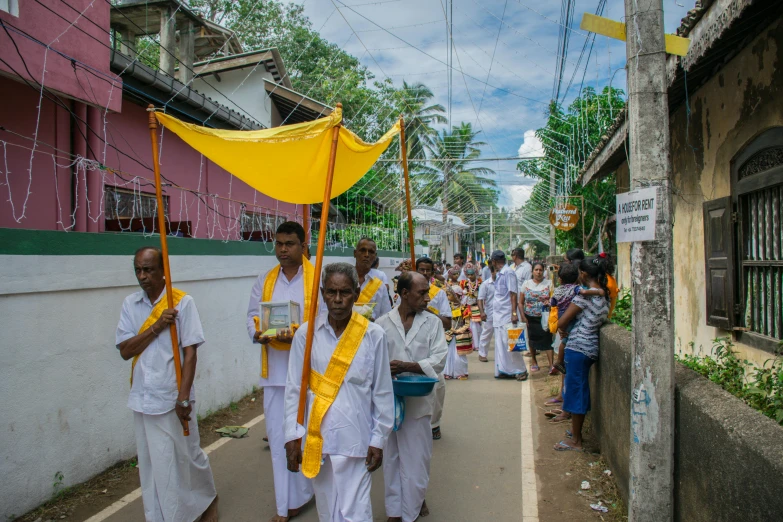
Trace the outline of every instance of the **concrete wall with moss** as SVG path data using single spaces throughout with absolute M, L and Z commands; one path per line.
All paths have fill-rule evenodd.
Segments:
M 762 31 L 708 81 L 702 86 L 689 86 L 688 105 L 679 107 L 671 119 L 671 141 L 674 182 L 673 206 L 674 212 L 674 278 L 676 348 L 683 353 L 710 353 L 713 338 L 729 336 L 728 332 L 706 325 L 703 202 L 730 195 L 731 159 L 757 136 L 769 128 L 783 125 L 783 20 L 778 20 Z M 738 355 L 759 364 L 770 358 L 770 353 L 737 342 Z

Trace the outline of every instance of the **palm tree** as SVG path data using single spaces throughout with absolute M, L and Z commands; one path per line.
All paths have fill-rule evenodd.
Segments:
M 434 124 L 444 124 L 448 122 L 444 115 L 446 111 L 442 105 L 430 103 L 434 95 L 430 88 L 420 82 L 409 84 L 404 79 L 402 88 L 397 91 L 397 104 L 405 120 L 405 130 L 408 155 L 409 159 L 424 159 L 426 155 L 426 148 L 432 144 L 433 137 L 438 134 L 432 126 Z
M 487 143 L 475 140 L 479 133 L 473 130 L 471 124 L 464 122 L 460 125 L 434 134 L 427 146 L 429 157 L 428 165 L 421 168 L 416 177 L 416 187 L 419 193 L 419 199 L 431 205 L 440 197 L 443 207 L 443 219 L 445 223 L 448 210 L 463 216 L 480 212 L 495 204 L 497 199 L 496 182 L 487 176 L 495 175 L 494 170 L 484 167 L 473 166 L 473 161 L 481 157 L 481 147 Z

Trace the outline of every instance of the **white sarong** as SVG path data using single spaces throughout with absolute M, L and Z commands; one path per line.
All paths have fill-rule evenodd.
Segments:
M 481 336 L 482 331 L 482 326 L 483 326 L 481 322 L 477 322 L 471 321 L 470 324 L 470 330 L 472 338 L 473 350 L 476 351 L 479 349 L 479 344 Z
M 412 522 L 418 518 L 428 487 L 432 452 L 431 419 L 429 415 L 417 419 L 406 418 L 398 431 L 392 433 L 388 439 L 384 453 L 383 471 L 385 486 L 385 508 L 388 517 L 402 517 L 402 522 Z
M 196 416 L 194 411 L 189 424 L 190 436 L 184 437 L 181 423 L 174 410 L 163 414 L 149 415 L 134 411 L 134 421 L 144 513 L 146 522 L 191 522 L 200 517 L 216 497 L 216 491 L 208 457 L 201 448 Z
M 456 336 L 455 335 L 448 344 L 448 348 L 445 365 L 443 373 L 445 377 L 456 378 L 468 375 L 468 362 L 467 355 L 458 355 L 456 348 Z
M 323 455 L 323 463 L 317 476 L 312 480 L 313 488 L 315 492 L 317 510 L 320 522 L 373 522 L 370 493 L 371 489 L 371 475 L 367 470 L 364 458 L 350 457 L 339 455 Z
M 284 408 L 285 386 L 265 386 L 264 391 L 264 408 L 266 429 L 272 461 L 275 499 L 278 516 L 288 517 L 288 511 L 292 509 L 298 509 L 308 502 L 313 496 L 313 490 L 311 482 L 301 472 L 295 473 L 288 471 L 285 447 L 284 418 Z
M 483 357 L 487 357 L 490 344 L 493 336 L 494 330 L 492 321 L 487 321 L 482 324 L 481 334 L 478 348 L 479 352 L 479 356 Z
M 522 352 L 508 352 L 508 333 L 504 326 L 494 326 L 495 348 L 495 367 L 494 376 L 498 377 L 502 375 L 509 376 L 514 376 L 527 372 Z
M 439 381 L 435 386 L 433 391 L 434 397 L 433 411 L 431 419 L 431 428 L 435 429 L 440 427 L 440 423 L 442 416 L 445 401 L 446 389 L 445 380 L 442 373 L 438 375 Z

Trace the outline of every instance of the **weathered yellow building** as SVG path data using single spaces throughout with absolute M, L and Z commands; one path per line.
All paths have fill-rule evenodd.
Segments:
M 709 354 L 715 338 L 731 336 L 739 356 L 761 366 L 780 348 L 783 337 L 783 21 L 783 2 L 740 0 L 701 1 L 678 32 L 692 40 L 687 57 L 669 56 L 667 63 L 669 89 L 674 228 L 674 311 L 676 350 L 681 353 Z M 622 114 L 581 171 L 583 184 L 614 172 L 619 193 L 630 190 L 630 176 L 626 159 L 627 125 Z M 622 286 L 630 287 L 630 244 L 618 245 L 618 280 Z

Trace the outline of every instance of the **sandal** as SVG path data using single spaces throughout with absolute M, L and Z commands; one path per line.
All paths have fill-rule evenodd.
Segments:
M 440 428 L 438 427 L 432 429 L 432 436 L 433 440 L 440 440 L 442 435 L 441 436 Z
M 532 371 L 530 372 L 536 372 L 540 370 L 539 366 L 537 365 L 532 365 L 530 370 Z
M 563 415 L 567 412 L 563 412 L 563 414 L 561 414 L 553 418 L 548 423 L 555 424 L 566 422 L 570 422 L 571 420 L 570 416 L 567 416 Z
M 548 419 L 553 419 L 564 413 L 562 410 L 558 409 L 553 409 L 544 413 L 545 417 L 550 418 Z
M 488 362 L 488 358 L 483 356 L 479 356 L 478 360 L 481 362 Z
M 559 441 L 554 447 L 553 449 L 556 451 L 575 451 L 582 452 L 583 450 L 582 448 L 578 448 L 571 446 L 567 444 L 563 441 Z
M 548 375 L 553 376 L 555 376 L 559 374 L 560 373 L 558 369 L 553 366 L 552 366 L 549 371 Z
M 550 407 L 555 405 L 562 404 L 562 399 L 558 399 L 554 397 L 545 402 L 544 405 L 546 407 Z
M 517 374 L 516 376 L 516 380 L 519 381 L 525 381 L 527 380 L 529 375 L 528 372 L 523 372 L 525 373 Z

